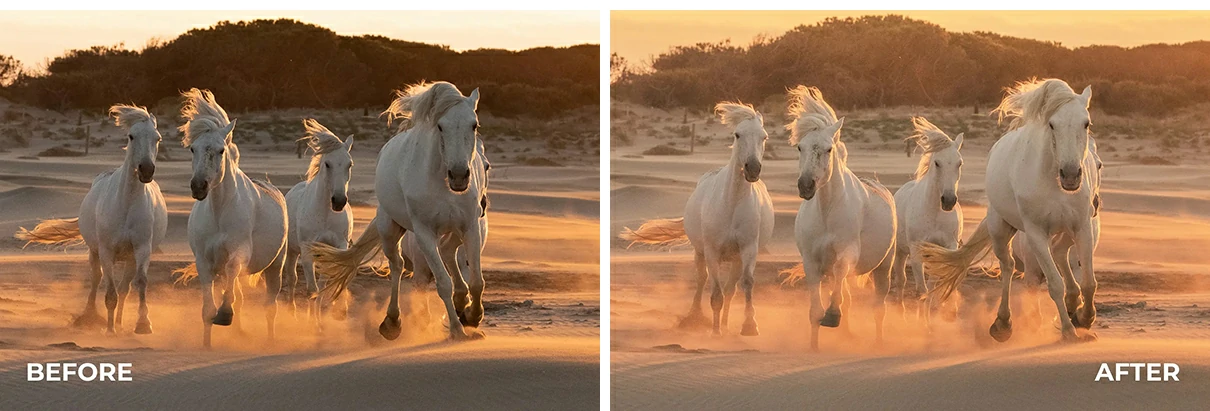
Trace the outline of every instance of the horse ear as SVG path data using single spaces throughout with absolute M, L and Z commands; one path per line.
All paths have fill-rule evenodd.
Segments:
M 834 142 L 840 141 L 841 132 L 845 118 L 846 117 L 841 117 L 835 124 L 833 127 L 833 138 Z
M 959 133 L 955 139 L 954 142 L 957 148 L 957 150 L 961 150 L 964 140 L 964 133 Z
M 345 140 L 344 144 L 347 151 L 351 152 L 353 146 L 354 136 L 353 134 L 350 134 Z
M 478 87 L 472 91 L 472 93 L 468 96 L 468 100 L 472 106 L 473 110 L 477 110 L 477 106 L 480 96 Z
M 1087 104 L 1089 104 L 1091 97 L 1092 92 L 1091 91 L 1091 85 L 1089 85 L 1082 91 L 1081 96 L 1085 101 L 1087 106 Z
M 226 144 L 230 144 L 232 140 L 233 131 L 236 125 L 237 119 L 232 119 L 229 123 L 223 130 L 223 132 Z

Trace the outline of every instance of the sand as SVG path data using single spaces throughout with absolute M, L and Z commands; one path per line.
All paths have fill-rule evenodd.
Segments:
M 1164 148 L 1128 133 L 1103 133 L 1098 141 L 1105 161 L 1103 231 L 1095 262 L 1099 281 L 1097 343 L 1062 345 L 1052 320 L 1056 310 L 1048 298 L 1038 299 L 1039 290 L 1014 283 L 1014 337 L 1007 343 L 996 343 L 987 334 L 999 296 L 998 281 L 983 277 L 970 278 L 962 290 L 962 306 L 939 313 L 930 334 L 918 322 L 914 304 L 888 303 L 886 342 L 875 344 L 869 289 L 858 288 L 849 318 L 853 335 L 832 328 L 821 331 L 821 353 L 808 350 L 807 299 L 803 286 L 782 286 L 776 272 L 799 262 L 791 228 L 800 201 L 795 190 L 796 156 L 785 143 L 780 115 L 767 115 L 769 158 L 763 163 L 762 178 L 770 189 L 777 215 L 771 254 L 761 256 L 757 269 L 756 307 L 761 336 L 739 337 L 743 295 L 736 297 L 728 335 L 711 337 L 708 330 L 676 329 L 677 320 L 687 312 L 693 292 L 692 249 L 655 250 L 632 247 L 615 238 L 611 242 L 611 402 L 618 409 L 846 409 L 1017 408 L 1034 409 L 1197 408 L 1210 400 L 1203 383 L 1210 374 L 1210 257 L 1203 251 L 1210 247 L 1209 166 L 1196 159 L 1205 149 Z M 643 220 L 679 216 L 700 174 L 723 165 L 729 155 L 729 131 L 698 113 L 671 112 L 615 103 L 614 127 L 630 131 L 631 145 L 614 144 L 611 154 L 611 233 L 639 225 Z M 905 124 L 912 113 L 961 121 L 971 126 L 963 152 L 965 163 L 959 194 L 968 236 L 985 213 L 984 178 L 986 154 L 994 140 L 993 122 L 971 116 L 968 109 L 899 109 L 838 113 L 845 116 L 851 168 L 863 176 L 876 177 L 893 191 L 909 178 L 919 158 L 905 158 L 900 136 L 886 130 L 897 118 Z M 1180 382 L 1094 382 L 1101 362 L 1172 362 L 1180 365 Z M 685 150 L 689 141 L 674 131 L 687 117 L 699 136 L 713 137 L 686 156 L 653 156 L 640 154 L 656 145 L 672 143 Z M 1174 159 L 1171 165 L 1148 164 L 1153 156 Z
M 215 327 L 213 351 L 201 350 L 200 292 L 196 283 L 175 286 L 169 272 L 192 261 L 185 228 L 190 207 L 188 153 L 166 132 L 164 144 L 174 161 L 159 161 L 155 177 L 167 198 L 170 219 L 167 239 L 151 264 L 149 298 L 154 334 L 133 335 L 137 296 L 129 296 L 123 331 L 107 337 L 101 329 L 70 326 L 84 304 L 87 258 L 83 246 L 64 250 L 24 245 L 6 234 L 0 242 L 0 409 L 97 407 L 172 408 L 222 407 L 317 408 L 482 408 L 597 409 L 599 400 L 599 169 L 596 157 L 571 150 L 546 149 L 541 139 L 486 131 L 486 145 L 493 148 L 491 229 L 484 256 L 486 340 L 461 343 L 447 342 L 444 321 L 439 314 L 425 324 L 406 324 L 403 338 L 388 342 L 376 333 L 389 292 L 387 279 L 361 276 L 350 287 L 355 298 L 349 320 L 324 319 L 322 332 L 284 305 L 278 312 L 277 340 L 267 340 L 259 288 L 248 291 L 241 327 Z M 92 147 L 89 157 L 21 159 L 63 144 L 82 152 L 80 143 L 72 139 L 31 137 L 29 147 L 11 147 L 0 155 L 0 233 L 13 233 L 19 226 L 32 227 L 38 219 L 74 216 L 95 174 L 115 167 L 122 159 L 120 131 L 110 126 L 94 131 L 106 143 Z M 300 120 L 280 120 L 293 126 L 287 138 L 263 139 L 241 145 L 243 170 L 253 177 L 269 177 L 283 192 L 299 181 L 309 159 L 296 159 L 291 141 L 302 133 Z M 133 383 L 26 383 L 27 362 L 132 362 Z M 350 196 L 358 235 L 374 215 L 373 176 L 380 133 L 358 137 Z M 75 119 L 31 109 L 42 129 L 74 129 Z M 277 120 L 298 112 L 239 114 L 241 126 L 263 120 L 271 130 Z M 556 158 L 559 169 L 518 164 L 515 153 Z M 434 292 L 429 298 L 435 309 L 440 302 Z

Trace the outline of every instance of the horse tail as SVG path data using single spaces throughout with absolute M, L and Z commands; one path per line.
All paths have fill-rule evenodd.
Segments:
M 69 219 L 50 219 L 40 221 L 32 231 L 22 227 L 14 234 L 15 238 L 26 242 L 26 246 L 33 243 L 47 245 L 68 247 L 82 244 L 84 240 L 78 226 L 78 217 Z
M 626 228 L 618 237 L 624 240 L 630 241 L 630 246 L 637 244 L 651 245 L 661 247 L 672 247 L 684 245 L 690 243 L 684 228 L 684 217 L 673 219 L 658 219 L 645 222 L 636 230 Z
M 325 244 L 317 242 L 309 243 L 307 247 L 313 255 L 315 263 L 322 269 L 316 270 L 328 279 L 320 292 L 332 301 L 342 294 L 357 274 L 361 265 L 369 262 L 377 253 L 380 249 L 380 234 L 377 230 L 376 218 L 355 242 L 346 249 L 341 249 Z
M 179 284 L 184 285 L 194 278 L 198 277 L 198 272 L 196 263 L 189 263 L 187 266 L 173 270 L 170 274 L 175 277 L 174 284 Z
M 957 249 L 953 250 L 935 244 L 924 242 L 917 242 L 911 245 L 914 252 L 920 255 L 927 273 L 941 277 L 930 292 L 940 296 L 939 302 L 947 300 L 953 292 L 957 290 L 967 276 L 970 267 L 976 262 L 984 258 L 990 250 L 991 239 L 987 226 L 987 220 L 984 219 L 969 239 Z
M 198 272 L 196 263 L 190 263 L 187 266 L 173 270 L 170 274 L 175 277 L 174 284 L 186 285 L 191 280 L 198 276 Z M 257 286 L 261 279 L 261 273 L 256 273 L 251 275 L 247 279 L 247 284 L 250 286 Z
M 794 266 L 786 269 L 779 270 L 778 273 L 779 277 L 784 277 L 782 281 L 782 285 L 793 285 L 795 284 L 805 277 L 805 271 L 803 263 L 799 263 Z

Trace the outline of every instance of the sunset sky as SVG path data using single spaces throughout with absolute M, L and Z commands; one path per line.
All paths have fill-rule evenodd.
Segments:
M 1100 11 L 903 11 L 889 12 L 867 11 L 768 11 L 738 12 L 732 11 L 712 12 L 612 11 L 611 16 L 611 50 L 637 64 L 646 65 L 649 59 L 672 46 L 721 41 L 729 38 L 735 45 L 746 45 L 758 34 L 779 35 L 798 25 L 816 23 L 827 17 L 851 17 L 880 14 L 899 14 L 935 23 L 951 31 L 988 31 L 1011 36 L 1059 42 L 1070 47 L 1098 44 L 1129 46 L 1156 43 L 1179 43 L 1197 40 L 1210 40 L 1210 11 L 1126 11 L 1122 12 Z
M 31 68 L 39 66 L 45 59 L 61 55 L 65 50 L 123 43 L 129 48 L 140 49 L 152 38 L 170 39 L 190 29 L 208 27 L 222 20 L 234 21 L 261 18 L 291 18 L 329 28 L 340 35 L 374 34 L 413 41 L 447 45 L 456 50 L 483 48 L 523 49 L 539 46 L 563 46 L 587 43 L 600 44 L 600 14 L 596 11 L 551 12 L 547 11 L 477 11 L 461 12 L 417 11 L 177 11 L 6 11 L 0 14 L 0 53 L 13 56 Z

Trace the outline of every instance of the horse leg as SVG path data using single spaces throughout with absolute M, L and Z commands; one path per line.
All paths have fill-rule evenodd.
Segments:
M 832 266 L 831 277 L 830 303 L 828 308 L 820 322 L 820 326 L 835 328 L 840 325 L 843 312 L 841 306 L 843 299 L 843 291 L 844 281 L 852 270 L 852 265 L 847 258 L 839 257 Z
M 402 273 L 404 268 L 399 243 L 405 232 L 403 228 L 384 215 L 379 214 L 381 218 L 376 217 L 374 221 L 378 224 L 377 228 L 380 234 L 380 244 L 383 252 L 388 261 L 391 289 L 391 294 L 385 317 L 379 328 L 380 335 L 389 340 L 396 340 L 401 333 L 401 326 L 399 302 L 399 290 Z
M 298 258 L 303 270 L 305 286 L 307 290 L 307 312 L 308 318 L 318 325 L 322 313 L 319 298 L 319 289 L 314 267 L 313 257 L 310 251 L 300 254 Z M 290 294 L 292 301 L 294 292 L 292 286 Z M 294 273 L 294 281 L 297 282 L 297 273 Z M 282 267 L 293 267 L 289 264 L 287 264 Z M 290 271 L 296 270 L 292 269 Z
M 117 287 L 118 295 L 117 306 L 115 316 L 115 329 L 121 329 L 123 324 L 124 310 L 125 303 L 130 292 L 132 283 L 137 271 L 133 254 L 130 259 L 123 262 L 123 271 Z
M 484 311 L 482 297 L 485 286 L 481 264 L 481 251 L 484 244 L 480 228 L 476 227 L 468 231 L 467 235 L 463 237 L 465 240 L 461 248 L 465 253 L 469 274 L 469 282 L 470 304 L 464 312 L 466 317 L 465 325 L 478 328 L 483 319 Z M 450 257 L 456 261 L 451 260 L 452 266 L 459 267 L 462 261 L 455 256 Z
M 740 283 L 744 293 L 745 301 L 745 320 L 742 326 L 741 333 L 742 336 L 755 336 L 759 335 L 758 325 L 755 319 L 755 310 L 753 300 L 753 291 L 755 283 L 755 274 L 756 262 L 759 249 L 755 243 L 740 253 L 740 260 L 735 263 L 740 267 L 738 274 L 741 274 Z
M 915 286 L 920 299 L 917 302 L 917 321 L 923 321 L 925 328 L 928 329 L 931 325 L 931 317 L 932 303 L 927 282 L 927 278 L 924 272 L 922 260 L 917 253 L 910 253 L 904 257 L 909 258 L 912 266 L 913 274 L 916 283 Z M 894 265 L 901 265 L 907 262 L 902 262 L 896 261 Z M 957 249 L 956 245 L 948 247 L 951 249 Z
M 1001 299 L 998 310 L 997 318 L 988 331 L 996 341 L 1003 342 L 1011 338 L 1012 332 L 1010 299 L 1011 283 L 1014 267 L 1011 248 L 1011 241 L 1016 232 L 1015 228 L 995 216 L 989 215 L 986 219 L 991 240 L 991 247 L 1000 264 L 1000 277 L 1002 289 Z
M 483 338 L 483 333 L 475 333 L 471 335 L 467 335 L 461 322 L 457 320 L 457 313 L 453 300 L 454 287 L 452 277 L 441 262 L 442 260 L 438 246 L 438 237 L 430 228 L 417 225 L 411 233 L 416 236 L 417 244 L 420 251 L 430 263 L 429 267 L 433 270 L 433 274 L 436 284 L 437 292 L 445 305 L 449 322 L 450 339 L 459 340 L 471 338 Z M 398 290 L 394 290 L 396 296 Z
M 298 281 L 297 268 L 301 254 L 301 248 L 290 245 L 286 246 L 285 260 L 283 266 L 283 283 L 289 286 L 286 295 L 286 299 L 292 315 L 297 317 L 296 290 Z
M 97 290 L 102 278 L 102 269 L 99 254 L 96 249 L 90 249 L 89 253 L 90 277 L 90 283 L 87 299 L 83 313 L 74 321 L 74 325 L 78 327 L 83 327 L 104 324 L 106 320 L 100 316 L 96 303 Z
M 414 324 L 423 327 L 427 327 L 431 321 L 431 311 L 428 305 L 428 294 L 427 296 L 429 282 L 433 280 L 433 274 L 427 263 L 422 263 L 413 259 L 413 272 L 410 284 L 410 290 L 404 294 L 406 300 L 401 304 L 409 308 L 409 319 Z
M 218 276 L 223 288 L 222 303 L 212 321 L 214 325 L 225 326 L 229 326 L 235 323 L 235 310 L 234 303 L 236 303 L 235 291 L 237 287 L 238 277 L 242 272 L 240 260 L 236 254 L 230 254 L 223 267 L 223 272 Z
M 148 334 L 152 333 L 152 329 L 151 322 L 149 318 L 149 309 L 146 299 L 146 294 L 148 283 L 148 271 L 150 262 L 150 258 L 152 249 L 150 244 L 143 244 L 135 250 L 134 256 L 135 272 L 134 284 L 137 289 L 139 299 L 138 316 L 135 329 L 135 334 Z
M 907 279 L 906 266 L 908 253 L 901 250 L 897 247 L 895 253 L 894 265 L 892 265 L 891 280 L 891 288 L 898 290 L 898 304 L 902 316 L 906 323 L 906 297 Z M 916 267 L 913 265 L 913 273 L 916 273 Z M 916 316 L 919 318 L 919 309 Z
M 738 258 L 729 261 L 731 273 L 725 278 L 724 289 L 724 301 L 722 310 L 721 327 L 724 330 L 728 330 L 730 309 L 740 277 L 741 277 L 743 268 Z
M 821 320 L 824 318 L 825 314 L 822 304 L 821 287 L 821 282 L 822 276 L 821 265 L 814 261 L 804 258 L 803 262 L 804 274 L 804 278 L 808 295 L 810 301 L 809 322 L 811 328 L 810 339 L 810 349 L 815 352 L 819 352 L 819 329 Z
M 1091 327 L 1096 318 L 1096 310 L 1094 298 L 1098 286 L 1093 267 L 1093 247 L 1094 241 L 1091 228 L 1076 234 L 1075 250 L 1079 269 L 1081 270 L 1080 289 L 1082 293 L 1083 301 L 1077 312 L 1078 326 L 1087 329 Z
M 285 257 L 285 251 L 283 248 L 279 253 L 265 270 L 261 272 L 262 280 L 265 286 L 265 297 L 264 304 L 267 327 L 268 338 L 271 342 L 275 337 L 275 321 L 277 313 L 277 301 L 281 293 L 282 273 Z
M 465 326 L 473 326 L 477 327 L 478 323 L 471 324 L 472 319 L 468 314 L 467 310 L 471 304 L 469 285 L 466 277 L 462 271 L 462 263 L 463 259 L 458 258 L 458 254 L 461 254 L 466 247 L 464 246 L 447 246 L 439 250 L 442 257 L 442 263 L 451 275 L 454 288 L 453 301 L 460 323 Z M 481 321 L 482 317 L 480 312 L 479 321 Z
M 1027 224 L 1025 234 L 1030 247 L 1039 263 L 1046 278 L 1050 296 L 1059 313 L 1063 341 L 1078 341 L 1082 338 L 1076 334 L 1070 317 L 1067 311 L 1063 300 L 1065 296 L 1065 285 L 1056 265 L 1050 250 L 1049 243 L 1050 237 L 1047 232 L 1039 227 L 1033 227 Z
M 841 297 L 840 310 L 842 313 L 851 312 L 850 309 L 853 298 L 852 299 L 851 287 L 848 278 L 842 279 L 840 288 L 841 292 Z M 849 326 L 849 316 L 845 316 L 841 315 L 839 329 L 845 337 L 853 337 L 852 329 Z M 856 281 L 856 277 L 854 277 L 854 281 Z
M 894 266 L 894 258 L 893 254 L 886 257 L 883 262 L 870 273 L 875 287 L 875 293 L 873 299 L 873 306 L 876 331 L 875 343 L 881 343 L 883 340 L 883 326 L 886 312 L 885 305 L 886 298 L 889 293 L 892 266 Z
M 202 301 L 202 319 L 204 327 L 203 338 L 203 347 L 207 349 L 211 347 L 211 331 L 213 323 L 213 319 L 217 313 L 213 293 L 214 265 L 210 260 L 210 256 L 203 256 L 203 258 L 197 259 L 195 262 L 201 287 Z
M 1052 256 L 1055 264 L 1065 285 L 1064 303 L 1068 313 L 1069 317 L 1073 319 L 1073 324 L 1078 324 L 1075 316 L 1076 310 L 1079 306 L 1080 302 L 1080 289 L 1073 272 L 1074 267 L 1070 263 L 1069 257 L 1073 242 L 1069 241 L 1070 239 L 1065 238 L 1052 248 Z
M 724 306 L 724 290 L 721 269 L 720 259 L 717 252 L 707 248 L 705 255 L 706 263 L 709 277 L 712 281 L 712 286 L 711 303 L 713 315 L 712 330 L 713 335 L 718 336 L 722 335 L 722 310 Z
M 707 325 L 708 321 L 705 316 L 702 307 L 701 302 L 708 277 L 704 253 L 699 250 L 695 250 L 694 257 L 694 264 L 697 275 L 696 290 L 688 315 L 679 321 L 678 328 L 692 328 L 703 327 Z
M 102 246 L 99 255 L 104 275 L 103 276 L 106 289 L 105 302 L 108 314 L 106 332 L 110 335 L 116 334 L 115 323 L 115 311 L 117 307 L 118 299 L 116 284 L 118 276 L 115 271 L 115 257 L 113 252 L 110 248 Z

